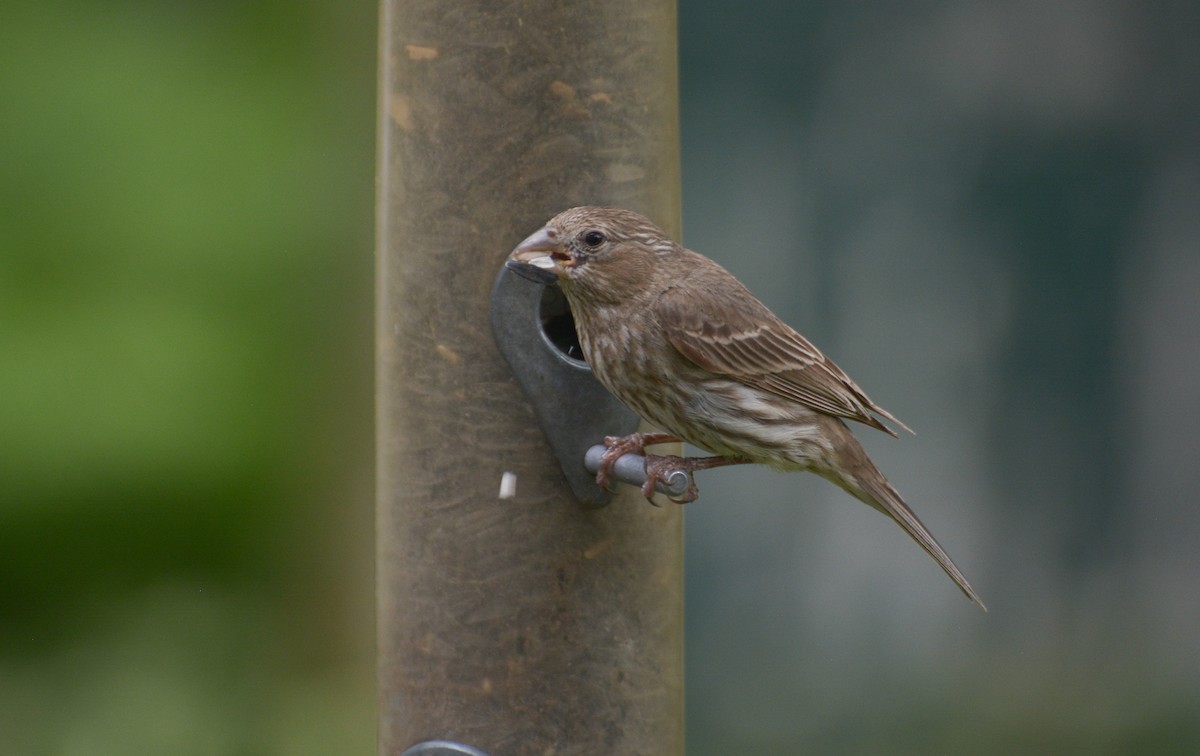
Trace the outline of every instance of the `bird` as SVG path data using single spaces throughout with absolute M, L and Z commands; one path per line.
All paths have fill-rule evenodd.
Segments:
M 584 358 L 601 384 L 657 431 L 608 438 L 596 482 L 607 489 L 613 463 L 626 453 L 645 454 L 645 446 L 685 441 L 713 455 L 701 457 L 647 455 L 644 494 L 649 499 L 668 471 L 680 467 L 690 472 L 735 464 L 761 463 L 782 471 L 808 471 L 821 476 L 896 522 L 942 568 L 967 597 L 986 611 L 986 606 L 955 563 L 869 457 L 845 421 L 854 421 L 898 437 L 885 421 L 911 433 L 906 425 L 877 404 L 837 365 L 751 293 L 748 288 L 718 263 L 677 243 L 645 216 L 618 207 L 581 206 L 562 211 L 516 246 L 506 261 L 506 268 L 539 284 L 559 286 L 570 308 Z M 682 503 L 697 499 L 695 484 L 675 501 Z

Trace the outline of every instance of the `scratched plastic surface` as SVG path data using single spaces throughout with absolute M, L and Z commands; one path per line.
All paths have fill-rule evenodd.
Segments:
M 600 511 L 578 505 L 495 344 L 488 323 L 488 296 L 504 259 L 515 244 L 559 210 L 578 204 L 616 204 L 645 213 L 676 236 L 679 230 L 679 183 L 674 2 L 627 0 L 570 3 L 410 0 L 384 4 L 381 33 L 377 320 L 378 474 L 378 599 L 381 753 L 394 754 L 430 737 L 450 739 L 492 754 L 682 754 L 682 510 L 651 507 L 628 485 Z M 501 500 L 498 494 L 503 473 L 516 473 L 516 496 Z

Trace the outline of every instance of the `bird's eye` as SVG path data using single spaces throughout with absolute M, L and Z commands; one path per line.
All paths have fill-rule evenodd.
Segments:
M 601 232 L 597 230 L 592 230 L 585 233 L 583 237 L 583 240 L 586 245 L 591 248 L 595 248 L 601 245 L 605 240 L 605 235 Z

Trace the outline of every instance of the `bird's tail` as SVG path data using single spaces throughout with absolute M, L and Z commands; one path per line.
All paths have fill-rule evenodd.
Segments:
M 967 597 L 987 612 L 987 607 L 962 573 L 947 553 L 883 475 L 863 454 L 855 468 L 851 479 L 843 480 L 831 479 L 857 498 L 892 518 L 915 541 L 921 546 L 954 581 Z

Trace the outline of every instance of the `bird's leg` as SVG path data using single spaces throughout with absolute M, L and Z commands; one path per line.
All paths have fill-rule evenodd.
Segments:
M 612 467 L 619 458 L 629 453 L 644 455 L 646 446 L 664 443 L 678 443 L 682 440 L 675 436 L 664 433 L 644 433 L 636 432 L 627 436 L 605 436 L 604 443 L 606 450 L 601 457 L 596 477 L 596 484 L 607 491 Z
M 650 501 L 656 489 L 656 484 L 660 481 L 666 484 L 672 470 L 683 469 L 690 473 L 700 470 L 729 465 L 751 463 L 750 459 L 732 456 L 684 457 L 669 455 L 647 455 L 645 459 L 646 481 L 642 487 L 642 493 Z M 698 498 L 698 490 L 693 477 L 688 489 L 678 498 L 672 496 L 672 501 L 681 504 L 692 502 Z

